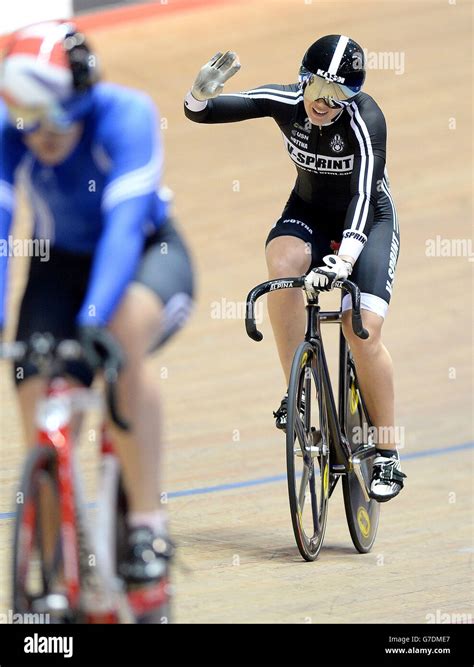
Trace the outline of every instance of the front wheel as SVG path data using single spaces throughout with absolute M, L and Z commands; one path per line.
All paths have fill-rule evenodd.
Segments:
M 27 614 L 41 611 L 44 602 L 49 594 L 54 592 L 54 584 L 61 572 L 63 560 L 59 527 L 59 516 L 50 516 L 50 508 L 59 507 L 56 453 L 53 448 L 45 446 L 37 446 L 30 453 L 25 464 L 20 485 L 16 495 L 16 510 L 12 566 L 13 608 L 14 613 Z M 63 622 L 54 615 L 50 614 L 52 622 Z
M 288 392 L 288 417 L 286 434 L 287 473 L 290 510 L 295 539 L 300 553 L 306 561 L 313 561 L 317 558 L 323 542 L 327 520 L 329 489 L 329 434 L 326 401 L 317 363 L 317 349 L 305 341 L 297 349 L 293 361 Z

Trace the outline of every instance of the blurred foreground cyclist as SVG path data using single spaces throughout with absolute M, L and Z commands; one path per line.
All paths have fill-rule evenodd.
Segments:
M 190 313 L 193 296 L 193 274 L 189 254 L 169 215 L 169 196 L 159 185 L 163 157 L 155 107 L 145 93 L 100 81 L 97 61 L 84 36 L 70 23 L 53 21 L 29 26 L 13 34 L 4 54 L 0 72 L 0 238 L 8 241 L 15 204 L 15 182 L 22 176 L 34 215 L 34 238 L 50 244 L 49 257 L 33 256 L 18 318 L 17 339 L 26 341 L 35 332 L 49 332 L 57 339 L 77 337 L 85 347 L 89 364 L 71 363 L 68 372 L 75 383 L 90 386 L 101 355 L 125 358 L 125 369 L 119 380 L 119 408 L 131 425 L 131 432 L 113 433 L 121 461 L 129 503 L 129 551 L 121 570 L 130 587 L 154 586 L 166 574 L 171 550 L 167 534 L 167 517 L 159 502 L 159 456 L 162 420 L 159 395 L 159 380 L 147 357 L 182 326 Z M 34 445 L 34 411 L 44 387 L 35 367 L 15 367 L 15 377 L 28 446 Z M 4 328 L 8 257 L 0 255 L 0 330 Z
M 361 91 L 365 80 L 365 58 L 361 47 L 346 35 L 327 35 L 314 42 L 305 53 L 299 72 L 299 82 L 287 85 L 271 84 L 240 93 L 221 94 L 225 82 L 240 69 L 239 57 L 231 51 L 216 54 L 200 71 L 185 101 L 185 115 L 197 123 L 224 123 L 271 116 L 280 127 L 286 149 L 297 170 L 296 183 L 281 216 L 271 229 L 267 239 L 266 256 L 270 279 L 307 274 L 307 289 L 331 290 L 337 280 L 351 279 L 360 287 L 363 324 L 371 336 L 366 340 L 359 339 L 352 331 L 350 296 L 345 296 L 343 302 L 343 331 L 352 351 L 362 392 L 376 433 L 385 436 L 376 440 L 378 455 L 374 462 L 371 493 L 378 501 L 388 501 L 403 489 L 403 477 L 395 440 L 393 371 L 391 358 L 381 339 L 381 331 L 391 297 L 399 249 L 399 226 L 386 171 L 386 125 L 383 113 L 372 97 Z M 287 385 L 296 346 L 304 339 L 305 314 L 303 293 L 296 290 L 281 290 L 268 295 L 268 308 Z M 288 399 L 286 394 L 275 414 L 277 428 L 286 429 Z

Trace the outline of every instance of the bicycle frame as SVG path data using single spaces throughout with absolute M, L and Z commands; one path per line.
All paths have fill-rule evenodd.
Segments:
M 42 446 L 53 447 L 56 453 L 59 499 L 60 525 L 60 536 L 63 548 L 64 574 L 67 598 L 71 609 L 77 609 L 79 604 L 80 580 L 76 514 L 75 509 L 72 451 L 72 437 L 69 419 L 58 420 L 59 415 L 47 414 L 48 404 L 53 405 L 53 401 L 57 402 L 56 409 L 60 407 L 60 401 L 64 401 L 70 391 L 70 386 L 65 380 L 57 378 L 48 385 L 47 391 L 42 407 L 46 409 L 46 414 L 41 415 L 41 407 L 38 413 L 38 443 Z M 56 417 L 56 425 L 50 428 L 48 422 L 54 422 Z
M 339 393 L 338 410 L 336 406 L 321 335 L 320 322 L 331 322 L 342 323 L 342 310 L 321 312 L 319 304 L 319 292 L 309 296 L 305 289 L 307 297 L 307 320 L 305 338 L 315 348 L 318 362 L 321 370 L 321 377 L 328 403 L 328 423 L 335 462 L 330 466 L 332 474 L 338 476 L 354 471 L 361 486 L 365 499 L 369 500 L 369 489 L 360 469 L 361 462 L 374 454 L 375 448 L 372 444 L 363 444 L 355 452 L 351 451 L 344 429 L 344 418 L 347 406 L 347 380 L 346 369 L 348 350 L 347 344 L 341 329 L 340 334 L 339 359 Z M 255 301 L 264 294 L 282 289 L 305 287 L 305 276 L 273 280 L 258 285 L 247 295 L 246 310 L 246 332 L 253 340 L 260 341 L 264 336 L 257 330 L 254 314 Z M 360 310 L 360 291 L 354 283 L 344 279 L 344 281 L 336 281 L 335 286 L 349 293 L 352 301 L 352 326 L 355 333 L 362 339 L 368 338 L 368 332 L 363 328 Z
M 368 444 L 364 444 L 353 453 L 350 448 L 345 429 L 344 418 L 346 412 L 348 391 L 346 366 L 349 352 L 347 343 L 342 331 L 342 310 L 336 311 L 321 311 L 317 298 L 313 301 L 308 301 L 307 307 L 307 326 L 305 338 L 316 349 L 318 362 L 320 364 L 322 381 L 324 386 L 326 399 L 329 403 L 328 410 L 328 423 L 332 446 L 332 462 L 330 466 L 331 473 L 338 476 L 354 471 L 366 500 L 370 498 L 368 485 L 362 474 L 360 466 L 364 459 L 374 454 L 375 446 Z M 341 327 L 339 341 L 339 376 L 338 409 L 336 407 L 331 380 L 323 345 L 320 326 L 321 322 L 338 323 Z M 369 422 L 368 416 L 363 406 L 366 417 Z
M 339 407 L 339 419 L 335 402 L 333 390 L 321 335 L 321 322 L 334 322 L 341 323 L 342 315 L 340 311 L 325 311 L 321 312 L 317 296 L 314 300 L 308 301 L 307 308 L 307 327 L 304 339 L 311 343 L 316 350 L 318 363 L 320 367 L 320 373 L 326 399 L 329 403 L 328 410 L 328 424 L 336 461 L 334 471 L 337 475 L 338 470 L 337 466 L 344 466 L 344 470 L 350 469 L 350 457 L 351 453 L 345 436 L 342 431 L 342 420 L 341 403 Z M 347 350 L 344 336 L 340 342 L 340 376 L 344 373 L 343 358 Z
M 81 602 L 81 590 L 88 575 L 88 567 L 81 560 L 81 550 L 89 553 L 93 541 L 81 513 L 85 505 L 80 477 L 77 473 L 74 458 L 74 441 L 72 433 L 71 420 L 74 413 L 74 403 L 81 403 L 80 407 L 100 404 L 98 398 L 93 396 L 90 390 L 72 388 L 65 378 L 55 378 L 48 383 L 46 395 L 40 403 L 37 416 L 38 428 L 38 441 L 41 446 L 53 447 L 56 453 L 59 502 L 60 537 L 63 555 L 64 581 L 69 607 L 73 611 L 78 610 Z M 96 608 L 87 612 L 88 622 L 117 623 L 117 615 L 110 598 L 111 592 L 108 580 L 102 577 L 103 567 L 99 557 L 98 569 L 99 579 L 94 582 L 95 586 L 101 581 L 100 591 L 102 603 L 100 610 Z M 113 453 L 111 441 L 107 440 L 104 428 L 102 432 L 101 455 Z
M 101 426 L 100 454 L 101 458 L 101 479 L 96 527 L 93 533 L 84 514 L 86 506 L 81 477 L 77 463 L 72 421 L 74 413 L 86 413 L 90 407 L 107 407 L 110 418 L 117 428 L 127 432 L 131 427 L 118 410 L 117 385 L 121 362 L 113 358 L 103 360 L 101 366 L 105 383 L 105 392 L 99 395 L 89 389 L 73 387 L 65 378 L 65 362 L 69 360 L 85 360 L 81 344 L 74 340 L 57 341 L 49 334 L 36 333 L 26 342 L 0 343 L 0 359 L 21 361 L 32 360 L 46 384 L 45 396 L 38 402 L 36 418 L 37 444 L 28 460 L 36 461 L 35 456 L 45 447 L 52 454 L 44 457 L 54 468 L 48 472 L 54 478 L 56 502 L 59 506 L 56 544 L 52 546 L 53 572 L 57 573 L 59 545 L 61 549 L 61 573 L 66 595 L 55 596 L 53 613 L 65 618 L 71 612 L 73 620 L 85 618 L 86 623 L 121 623 L 148 622 L 158 608 L 169 602 L 168 579 L 160 580 L 159 585 L 152 589 L 128 588 L 118 572 L 117 555 L 126 540 L 127 495 L 121 479 L 121 467 L 104 421 Z M 21 524 L 16 521 L 14 564 L 22 572 L 23 565 L 17 558 L 18 553 L 30 554 L 35 534 L 37 515 L 35 501 L 29 500 L 23 511 Z M 22 484 L 29 485 L 36 471 L 25 466 Z M 91 554 L 95 554 L 95 563 L 89 563 Z

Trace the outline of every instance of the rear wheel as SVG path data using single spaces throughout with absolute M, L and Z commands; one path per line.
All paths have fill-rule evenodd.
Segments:
M 64 609 L 58 610 L 57 617 L 50 608 L 43 607 L 47 596 L 54 593 L 54 585 L 61 573 L 63 560 L 60 536 L 60 526 L 59 515 L 54 517 L 46 513 L 46 508 L 59 507 L 58 496 L 58 484 L 56 468 L 56 452 L 50 447 L 38 446 L 30 452 L 25 464 L 19 489 L 16 495 L 16 509 L 12 568 L 13 602 L 12 607 L 15 613 L 24 614 L 46 612 L 51 616 L 48 622 L 64 622 L 69 612 Z
M 288 392 L 288 419 L 286 433 L 288 491 L 291 517 L 295 539 L 300 553 L 306 561 L 316 560 L 322 545 L 326 528 L 330 480 L 329 465 L 329 433 L 325 397 L 317 366 L 317 352 L 309 343 L 305 342 L 298 347 L 293 361 Z
M 345 510 L 349 529 L 354 546 L 361 553 L 366 553 L 370 551 L 375 541 L 379 520 L 380 506 L 378 502 L 372 499 L 366 500 L 355 472 L 352 471 L 343 476 L 343 491 Z M 352 358 L 348 351 L 347 360 L 347 380 L 348 394 L 346 403 L 345 428 L 346 435 L 353 453 L 358 449 L 362 450 L 370 446 L 370 424 L 359 387 Z M 361 467 L 361 472 L 366 482 L 370 486 L 374 456 L 362 460 Z M 372 453 L 375 454 L 375 446 Z

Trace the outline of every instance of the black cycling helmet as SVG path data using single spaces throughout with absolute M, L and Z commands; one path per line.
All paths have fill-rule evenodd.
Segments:
M 312 100 L 322 98 L 326 101 L 336 104 L 349 100 L 360 92 L 364 83 L 366 74 L 365 63 L 365 57 L 361 47 L 355 41 L 344 35 L 328 35 L 319 39 L 310 46 L 304 55 L 300 69 L 300 80 L 305 86 L 305 95 Z

